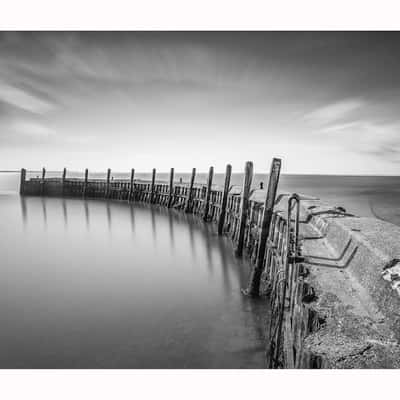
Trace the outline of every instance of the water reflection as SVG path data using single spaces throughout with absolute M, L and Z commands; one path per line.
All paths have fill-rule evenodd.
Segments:
M 218 368 L 264 367 L 263 341 L 267 305 L 263 303 L 258 304 L 240 295 L 240 288 L 245 285 L 249 269 L 245 262 L 234 257 L 229 239 L 217 237 L 214 224 L 205 224 L 200 218 L 173 210 L 135 203 L 130 206 L 119 203 L 31 197 L 16 199 L 15 203 L 3 201 L 0 213 L 15 214 L 30 229 L 23 229 L 16 240 L 12 224 L 6 224 L 4 238 L 0 243 L 0 254 L 17 245 L 30 248 L 27 252 L 7 251 L 0 274 L 0 318 L 8 321 L 0 332 L 0 367 L 51 368 Z
M 171 210 L 168 214 L 169 232 L 170 243 L 172 252 L 174 252 L 175 248 L 174 233 L 173 213 L 175 211 Z
M 110 202 L 108 201 L 105 202 L 106 207 L 107 217 L 107 224 L 109 233 L 111 233 L 112 227 L 112 222 L 111 211 Z
M 64 222 L 64 227 L 67 228 L 68 224 L 68 217 L 66 201 L 65 199 L 62 199 L 63 218 Z
M 41 198 L 42 209 L 43 213 L 43 219 L 45 228 L 47 228 L 47 213 L 46 202 L 46 198 Z
M 222 238 L 218 238 L 217 242 L 219 250 L 221 267 L 222 267 L 223 278 L 224 292 L 226 296 L 230 296 L 229 295 L 231 291 L 231 284 L 226 253 L 226 249 L 223 248 L 223 245 Z M 226 243 L 225 246 L 226 248 Z
M 22 219 L 24 227 L 26 227 L 27 219 L 27 211 L 26 200 L 24 196 L 20 196 L 21 211 Z
M 191 215 L 185 214 L 183 214 L 186 225 L 187 223 L 189 234 L 189 238 L 191 251 L 194 259 L 196 259 L 196 248 L 194 238 L 193 226 L 194 226 L 193 220 L 191 219 Z
M 85 217 L 87 230 L 89 231 L 90 223 L 89 206 L 88 201 L 84 201 L 84 203 Z
M 131 230 L 133 236 L 135 232 L 135 221 L 134 210 L 134 206 L 131 204 L 129 208 L 130 208 L 130 218 Z
M 155 213 L 155 207 L 153 206 L 154 207 L 150 207 L 151 224 L 151 228 L 153 241 L 155 248 L 157 245 L 157 234 L 156 230 Z
M 213 269 L 213 262 L 211 246 L 211 237 L 212 233 L 210 232 L 210 228 L 208 224 L 204 224 L 204 229 L 206 233 L 205 233 L 204 237 L 205 241 L 205 245 L 207 257 L 209 271 L 212 273 Z

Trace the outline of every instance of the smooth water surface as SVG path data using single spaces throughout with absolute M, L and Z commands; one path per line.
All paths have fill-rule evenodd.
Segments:
M 240 294 L 240 288 L 246 285 L 249 265 L 234 258 L 229 239 L 218 237 L 210 224 L 204 224 L 199 218 L 144 205 L 97 201 L 69 200 L 34 197 L 20 198 L 14 191 L 3 191 L 0 195 L 1 238 L 0 243 L 0 368 L 265 368 L 266 302 L 248 299 Z

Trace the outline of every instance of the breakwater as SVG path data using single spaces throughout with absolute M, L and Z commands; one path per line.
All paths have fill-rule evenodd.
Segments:
M 250 296 L 268 295 L 272 310 L 267 349 L 268 365 L 272 368 L 307 368 L 395 366 L 398 359 L 398 336 L 399 320 L 395 312 L 398 302 L 396 271 L 397 263 L 394 250 L 376 250 L 373 243 L 378 232 L 390 233 L 392 239 L 400 236 L 399 228 L 367 218 L 357 218 L 342 208 L 325 206 L 317 200 L 302 195 L 278 192 L 281 160 L 273 159 L 266 190 L 252 188 L 253 166 L 251 162 L 246 163 L 242 189 L 238 190 L 230 186 L 231 166 L 227 165 L 224 188 L 213 186 L 213 167 L 209 172 L 207 185 L 196 184 L 196 172 L 194 168 L 189 182 L 175 182 L 173 168 L 168 182 L 157 181 L 157 171 L 153 169 L 151 181 L 137 180 L 133 169 L 129 180 L 112 179 L 110 169 L 105 180 L 91 179 L 86 169 L 84 179 L 70 179 L 65 169 L 60 178 L 47 178 L 45 169 L 41 177 L 26 180 L 26 170 L 21 170 L 20 195 L 31 195 L 97 198 L 129 202 L 144 202 L 197 215 L 207 223 L 217 223 L 219 235 L 227 235 L 232 239 L 236 256 L 246 255 L 253 264 L 248 286 L 243 293 Z

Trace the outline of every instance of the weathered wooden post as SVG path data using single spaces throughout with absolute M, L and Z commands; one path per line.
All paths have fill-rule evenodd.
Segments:
M 130 188 L 128 196 L 128 202 L 131 202 L 133 198 L 134 190 L 134 178 L 135 170 L 133 167 L 131 170 L 130 184 Z
M 110 185 L 111 169 L 109 168 L 108 167 L 107 172 L 106 184 L 105 193 L 105 198 L 108 198 L 110 194 Z
M 209 169 L 209 172 L 207 184 L 207 189 L 205 201 L 204 205 L 203 218 L 204 221 L 207 221 L 208 219 L 209 210 L 211 193 L 214 170 L 213 166 L 212 165 Z
M 157 169 L 153 168 L 152 173 L 151 187 L 150 192 L 150 201 L 149 201 L 152 205 L 154 202 L 154 194 L 155 186 L 156 170 Z
M 83 188 L 82 193 L 83 197 L 86 197 L 87 186 L 88 182 L 88 169 L 85 169 L 85 174 Z
M 46 170 L 43 166 L 42 171 L 42 175 L 40 185 L 41 185 L 40 190 L 40 194 L 42 195 L 44 194 L 45 178 Z
M 65 192 L 65 185 L 66 175 L 67 171 L 65 167 L 63 170 L 62 179 L 62 196 L 64 196 Z
M 274 158 L 272 162 L 269 177 L 267 192 L 265 200 L 259 236 L 257 253 L 255 265 L 250 276 L 248 287 L 243 293 L 252 296 L 258 296 L 262 272 L 264 268 L 264 260 L 268 237 L 273 214 L 280 174 L 281 164 L 281 159 Z
M 22 168 L 21 170 L 20 177 L 20 189 L 19 191 L 20 195 L 23 195 L 24 193 L 26 177 L 26 169 Z
M 245 167 L 243 186 L 241 197 L 240 210 L 239 228 L 238 237 L 238 241 L 235 250 L 235 254 L 237 257 L 241 257 L 243 253 L 243 248 L 247 217 L 249 205 L 249 198 L 252 180 L 253 174 L 253 162 L 247 161 Z
M 218 224 L 218 235 L 222 235 L 225 221 L 227 203 L 231 177 L 232 167 L 230 164 L 227 164 L 226 169 L 224 188 L 221 206 L 221 209 Z
M 185 210 L 186 213 L 190 213 L 191 209 L 192 197 L 192 193 L 195 179 L 196 169 L 197 168 L 193 168 L 190 182 L 189 189 L 186 201 Z
M 168 204 L 168 208 L 170 208 L 172 206 L 174 198 L 174 184 L 173 186 L 174 180 L 174 168 L 171 168 L 170 173 L 169 190 Z

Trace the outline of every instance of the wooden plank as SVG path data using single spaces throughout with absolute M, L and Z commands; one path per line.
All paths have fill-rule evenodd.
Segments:
M 66 195 L 65 194 L 65 185 L 66 175 L 67 171 L 65 167 L 63 170 L 62 179 L 62 196 Z
M 105 193 L 105 198 L 108 198 L 110 195 L 110 183 L 111 173 L 111 169 L 109 168 L 108 167 L 107 172 L 106 184 Z
M 231 164 L 227 164 L 226 169 L 224 188 L 222 199 L 221 209 L 218 224 L 218 235 L 222 235 L 225 221 L 228 198 L 232 168 Z
M 258 297 L 262 272 L 264 268 L 264 261 L 266 249 L 273 213 L 274 205 L 275 203 L 281 168 L 281 159 L 274 158 L 271 165 L 267 193 L 264 204 L 261 224 L 261 228 L 259 234 L 258 246 L 256 260 L 255 264 L 250 276 L 248 287 L 244 294 Z
M 26 177 L 26 169 L 22 168 L 21 170 L 20 177 L 20 189 L 19 191 L 20 195 L 23 195 L 24 193 Z
M 44 194 L 45 180 L 46 169 L 43 166 L 42 170 L 41 183 L 40 194 L 42 195 Z
M 169 188 L 168 203 L 168 207 L 169 209 L 172 205 L 174 201 L 174 168 L 171 168 L 170 173 Z
M 155 186 L 156 170 L 157 169 L 153 168 L 152 173 L 152 177 L 150 191 L 150 196 L 149 201 L 152 205 L 154 202 Z
M 192 195 L 195 178 L 196 170 L 196 168 L 193 168 L 189 187 L 187 195 L 185 207 L 185 211 L 186 213 L 190 213 L 191 212 L 192 202 Z
M 130 188 L 128 196 L 128 202 L 131 202 L 133 200 L 134 190 L 134 180 L 135 170 L 133 167 L 131 170 L 130 184 Z
M 284 368 L 289 369 L 294 369 L 295 365 L 293 347 L 294 343 L 293 338 L 293 334 L 290 319 L 289 313 L 286 312 L 284 317 L 283 336 L 283 356 Z
M 253 175 L 253 162 L 247 161 L 245 166 L 243 186 L 241 197 L 239 216 L 239 225 L 238 238 L 235 250 L 235 254 L 237 257 L 241 257 L 243 253 L 244 240 L 245 234 L 246 225 L 249 203 L 249 199 L 251 186 Z
M 210 199 L 212 187 L 212 185 L 214 170 L 213 166 L 212 165 L 209 169 L 209 172 L 207 184 L 207 188 L 205 200 L 203 215 L 203 219 L 204 221 L 208 221 L 209 213 Z
M 88 182 L 88 169 L 85 169 L 85 175 L 83 187 L 82 193 L 83 197 L 86 197 L 87 186 Z

